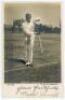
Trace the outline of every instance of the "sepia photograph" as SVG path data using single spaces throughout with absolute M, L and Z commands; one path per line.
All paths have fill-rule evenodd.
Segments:
M 42 83 L 61 83 L 61 16 L 60 11 L 61 13 L 61 7 L 60 3 L 5 3 L 4 6 L 4 55 L 5 53 L 4 62 L 4 83 Z

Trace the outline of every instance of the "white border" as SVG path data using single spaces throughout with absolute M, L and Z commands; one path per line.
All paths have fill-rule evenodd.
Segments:
M 13 2 L 11 3 L 16 2 L 47 2 L 45 3 L 49 2 L 50 4 L 50 2 L 54 3 L 57 2 L 55 3 L 62 1 L 60 0 L 4 0 L 4 2 Z
M 62 22 L 62 29 L 61 42 L 61 47 L 62 53 L 61 57 L 62 67 L 62 76 L 63 84 L 65 81 L 65 77 L 64 79 L 65 74 L 64 76 L 65 70 L 64 66 L 65 68 L 65 51 L 64 53 L 65 49 L 65 22 L 64 24 L 65 20 L 65 2 L 63 2 L 62 7 L 62 11 L 61 15 L 63 16 L 61 16 Z M 3 48 L 4 42 L 3 44 L 4 37 L 3 39 L 4 35 L 4 34 L 1 34 L 2 33 L 3 33 L 3 28 L 2 24 L 1 24 L 0 29 L 0 58 L 1 58 L 0 61 L 0 66 L 4 66 L 3 61 L 3 55 L 4 51 Z M 42 0 L 44 1 L 40 0 L 22 0 L 24 1 L 20 0 L 14 0 L 16 1 L 12 0 L 4 0 L 4 2 L 11 2 L 12 3 L 19 2 L 23 3 L 21 2 L 32 2 L 30 1 L 34 2 L 38 1 L 36 2 L 46 2 L 44 3 L 48 2 L 54 3 L 57 2 L 61 1 L 59 0 Z M 2 14 L 3 10 L 2 6 L 3 6 L 1 2 L 0 4 L 0 14 L 1 16 L 0 23 L 4 23 L 3 22 L 3 12 Z M 1 74 L 3 74 L 2 69 L 4 69 L 0 67 L 0 73 L 1 77 L 0 75 L 0 79 L 2 82 L 2 75 Z M 5 100 L 10 100 L 10 99 L 9 97 L 8 99 L 6 98 Z M 31 99 L 30 97 L 30 100 L 33 100 L 33 98 Z M 20 98 L 16 99 L 16 100 L 20 100 L 18 99 Z M 36 99 L 40 99 L 40 98 L 38 98 Z M 64 86 L 65 88 L 65 83 Z M 13 100 L 13 98 L 11 99 L 12 100 Z M 42 99 L 44 98 L 41 98 L 41 100 Z M 61 99 L 60 97 L 59 100 Z M 0 83 L 2 83 L 1 81 Z M 1 90 L 1 86 L 0 88 Z M 25 100 L 27 100 L 26 98 Z M 1 95 L 2 95 L 2 94 L 1 93 Z M 52 100 L 52 99 L 51 98 L 51 100 Z
M 4 62 L 4 40 L 3 42 L 4 38 L 4 34 L 3 30 L 4 32 L 3 27 L 3 22 L 4 24 L 3 17 L 3 13 L 4 15 L 3 10 L 3 1 L 1 1 L 0 6 L 0 16 L 1 14 L 0 19 L 0 91 L 1 89 L 0 94 L 0 98 L 2 98 L 2 88 L 3 78 L 3 74 Z

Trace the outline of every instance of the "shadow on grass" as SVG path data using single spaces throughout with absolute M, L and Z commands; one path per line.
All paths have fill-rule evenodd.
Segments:
M 25 59 L 21 58 L 22 59 L 18 58 L 20 59 L 14 58 L 10 58 L 10 61 L 16 63 L 20 63 L 25 64 L 25 62 L 26 64 Z
M 52 83 L 57 83 L 61 82 L 61 74 L 60 69 L 61 71 L 60 64 L 56 64 L 54 65 L 41 67 L 37 68 L 33 67 L 28 67 L 24 69 L 14 71 L 5 73 L 5 83 L 22 83 L 20 82 L 31 83 L 40 82 L 49 83 L 54 82 Z

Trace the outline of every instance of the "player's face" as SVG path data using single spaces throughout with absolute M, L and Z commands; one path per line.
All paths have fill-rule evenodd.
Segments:
M 29 22 L 31 21 L 31 16 L 32 15 L 28 14 L 26 16 L 26 21 Z

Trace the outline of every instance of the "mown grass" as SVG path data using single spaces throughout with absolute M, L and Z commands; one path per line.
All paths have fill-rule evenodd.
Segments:
M 5 82 L 17 83 L 24 82 L 47 82 L 45 83 L 52 82 L 60 82 L 61 80 L 61 75 L 60 60 L 60 35 L 58 34 L 53 34 L 55 33 L 49 34 L 45 33 L 47 34 L 42 33 L 40 36 L 41 36 L 42 45 L 43 49 L 43 54 L 41 54 L 40 49 L 38 37 L 38 35 L 36 35 L 34 50 L 34 61 L 33 66 L 32 68 L 28 67 L 26 67 L 24 63 L 23 65 L 21 61 L 17 61 L 13 60 L 12 62 L 12 59 L 24 58 L 25 52 L 24 37 L 25 39 L 24 34 L 18 33 L 4 33 L 6 34 L 5 37 L 5 71 L 6 71 L 4 75 L 5 75 Z M 19 69 L 21 70 L 11 71 L 7 72 L 7 70 L 12 70 L 15 69 Z

